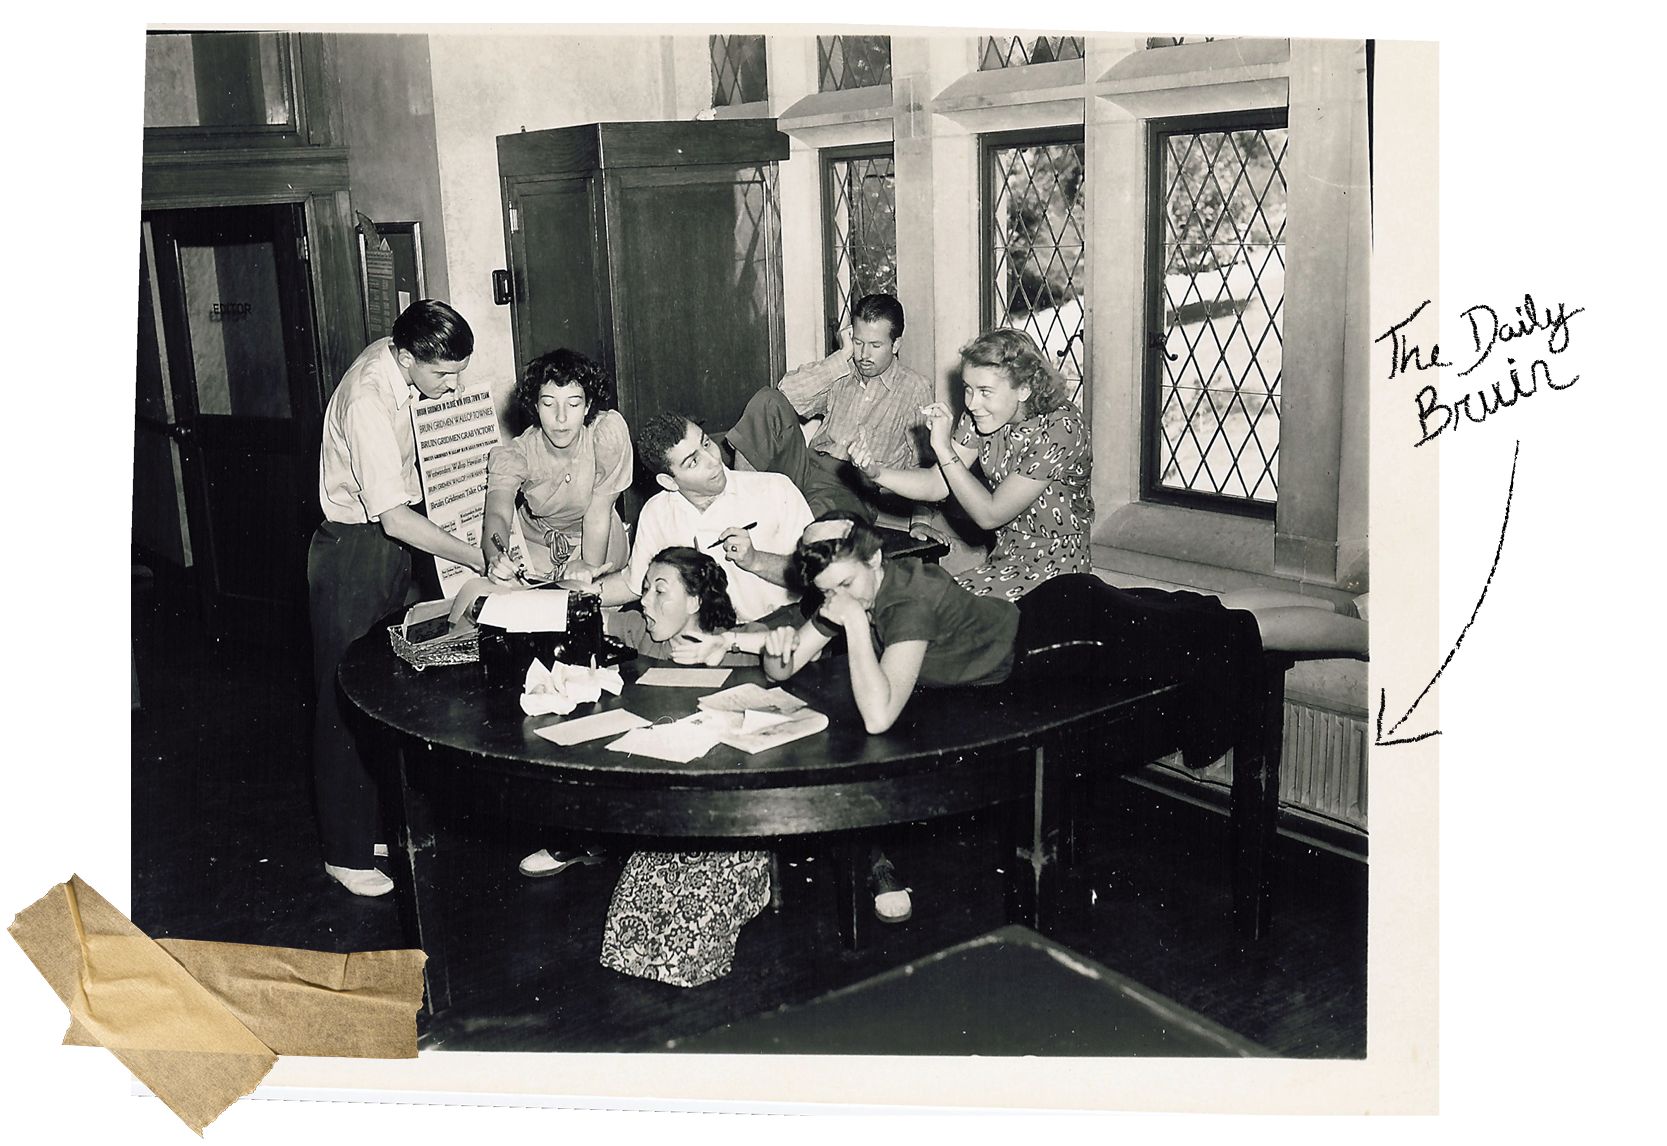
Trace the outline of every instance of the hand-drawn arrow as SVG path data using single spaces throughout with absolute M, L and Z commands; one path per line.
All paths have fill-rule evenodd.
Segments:
M 1517 461 L 1520 450 L 1520 439 L 1513 450 L 1513 462 L 1499 541 L 1492 565 L 1475 607 L 1448 654 L 1429 682 L 1402 716 L 1388 731 L 1387 740 L 1383 725 L 1387 700 L 1386 690 L 1380 689 L 1380 702 L 1376 720 L 1375 746 L 1382 747 L 1414 743 L 1441 734 L 1439 729 L 1414 736 L 1394 738 L 1394 734 L 1407 720 L 1433 687 L 1453 659 L 1475 620 L 1491 586 L 1500 561 L 1512 502 Z

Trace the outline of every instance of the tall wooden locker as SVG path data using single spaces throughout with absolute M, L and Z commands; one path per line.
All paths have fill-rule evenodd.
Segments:
M 660 409 L 680 409 L 715 432 L 734 424 L 753 391 L 776 382 L 785 370 L 777 163 L 788 155 L 788 140 L 769 119 L 704 122 L 604 123 L 499 136 L 497 146 L 512 285 L 512 320 L 518 373 L 533 357 L 564 345 L 604 362 L 618 383 L 620 408 L 633 432 Z

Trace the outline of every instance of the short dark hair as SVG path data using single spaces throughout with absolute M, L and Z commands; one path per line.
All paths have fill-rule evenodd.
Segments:
M 468 323 L 451 306 L 438 300 L 424 299 L 413 303 L 397 316 L 391 331 L 392 344 L 396 349 L 408 351 L 420 362 L 427 364 L 441 362 L 460 362 L 471 356 L 474 348 L 474 336 Z
M 1027 332 L 1011 328 L 1000 328 L 980 334 L 960 349 L 961 366 L 975 365 L 996 369 L 1003 373 L 1013 388 L 1028 384 L 1031 390 L 1026 409 L 1026 417 L 1034 417 L 1069 404 L 1065 383 L 1047 357 Z
M 582 388 L 588 405 L 584 421 L 589 426 L 601 410 L 613 407 L 614 387 L 606 372 L 589 358 L 571 349 L 562 348 L 542 355 L 528 363 L 513 392 L 512 401 L 531 424 L 537 424 L 539 399 L 545 386 L 562 387 L 577 384 Z
M 711 635 L 733 629 L 737 623 L 736 613 L 728 593 L 728 578 L 721 566 L 709 555 L 687 546 L 677 546 L 663 549 L 651 559 L 649 566 L 664 565 L 676 571 L 687 593 L 697 597 L 699 604 L 697 619 L 703 632 Z
M 787 587 L 807 601 L 817 602 L 821 596 L 814 583 L 815 579 L 837 560 L 850 559 L 865 562 L 881 551 L 882 540 L 878 532 L 858 514 L 848 510 L 834 509 L 825 512 L 816 518 L 817 522 L 845 520 L 852 523 L 849 532 L 840 537 L 806 541 L 802 536 L 788 562 L 786 572 Z
M 890 323 L 891 337 L 894 341 L 902 337 L 904 330 L 904 311 L 896 297 L 888 293 L 874 293 L 862 297 L 853 308 L 853 323 L 858 320 L 873 322 L 883 319 Z
M 668 456 L 669 450 L 679 444 L 687 434 L 690 427 L 695 425 L 692 419 L 678 411 L 666 411 L 652 417 L 638 433 L 636 450 L 638 459 L 650 473 L 662 473 L 671 474 L 672 468 Z

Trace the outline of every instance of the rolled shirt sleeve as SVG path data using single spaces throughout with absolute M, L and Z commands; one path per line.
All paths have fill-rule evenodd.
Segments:
M 367 401 L 357 401 L 344 410 L 343 431 L 347 444 L 354 492 L 370 521 L 377 521 L 383 513 L 393 508 L 413 504 L 407 481 L 407 464 L 402 454 L 397 433 L 388 412 Z M 396 411 L 394 417 L 404 416 L 404 411 Z

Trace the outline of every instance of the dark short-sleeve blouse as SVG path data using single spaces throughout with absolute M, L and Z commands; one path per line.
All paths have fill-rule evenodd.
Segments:
M 883 655 L 884 648 L 907 641 L 924 640 L 928 644 L 918 678 L 922 685 L 937 686 L 995 682 L 1004 679 L 1011 669 L 1019 614 L 1016 605 L 996 597 L 976 597 L 956 583 L 954 578 L 935 564 L 926 564 L 916 557 L 885 562 L 883 580 L 872 611 L 871 630 Z

